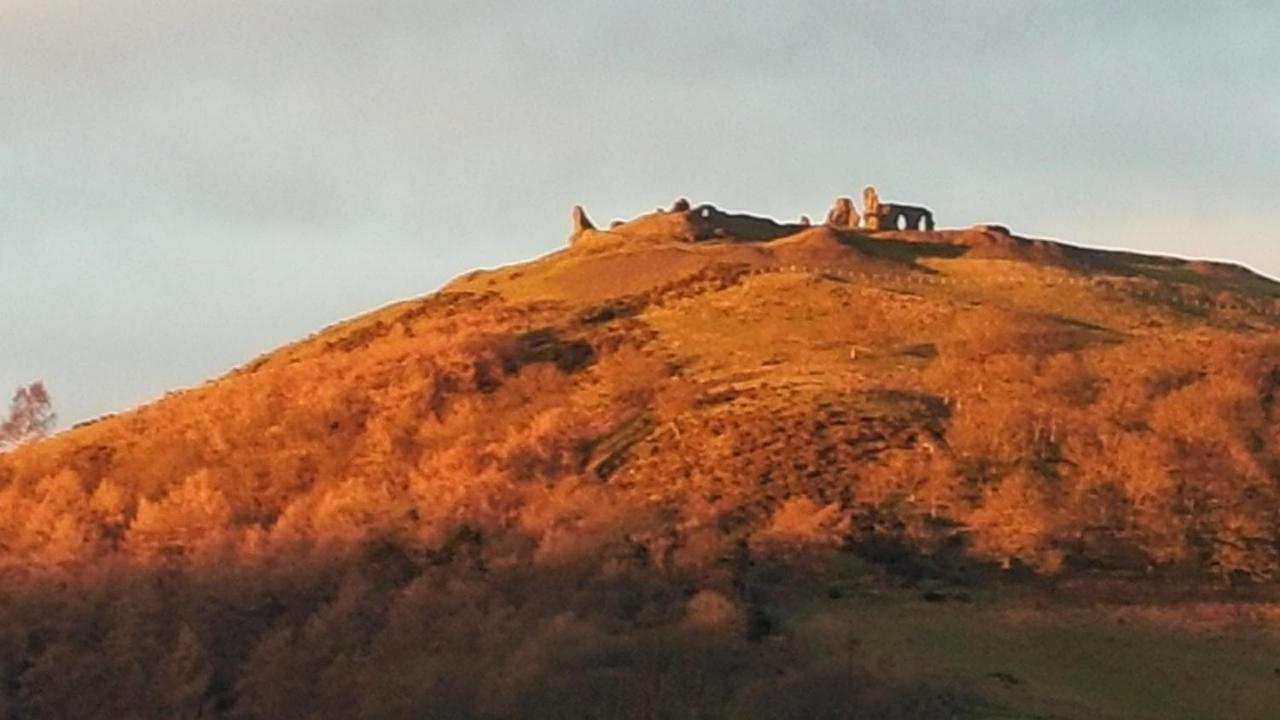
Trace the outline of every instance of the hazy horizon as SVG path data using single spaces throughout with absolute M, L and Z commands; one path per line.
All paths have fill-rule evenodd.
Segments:
M 597 223 L 639 214 L 679 197 L 778 218 L 821 217 L 833 198 L 875 184 L 885 199 L 929 205 L 943 228 L 995 221 L 1021 234 L 1095 246 L 1228 260 L 1280 278 L 1280 258 L 1274 251 L 1280 133 L 1280 8 L 1258 1 L 1208 9 L 1188 3 L 1067 3 L 975 2 L 737 4 L 731 10 L 679 3 L 601 4 L 555 1 L 527 8 L 487 2 L 302 2 L 150 4 L 135 0 L 56 0 L 33 6 L 0 3 L 0 333 L 0 394 L 38 378 L 48 383 L 63 427 L 202 381 L 336 320 L 434 289 L 459 272 L 535 256 L 564 244 L 571 205 L 581 203 Z

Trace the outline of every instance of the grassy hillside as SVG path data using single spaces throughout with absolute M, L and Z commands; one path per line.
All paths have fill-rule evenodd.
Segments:
M 1269 598 L 1280 570 L 1280 285 L 1235 266 L 1090 250 L 1012 236 L 1001 229 L 876 233 L 740 222 L 752 237 L 705 231 L 691 214 L 657 213 L 607 231 L 589 231 L 565 249 L 529 263 L 464 275 L 433 295 L 383 308 L 262 356 L 214 382 L 0 455 L 0 568 L 7 621 L 0 642 L 0 713 L 82 716 L 785 717 L 1256 717 L 1280 702 L 1280 684 L 1264 661 L 1278 648 Z M 1230 608 L 1231 632 L 1205 631 L 1180 610 L 1200 603 Z M 1126 607 L 1161 609 L 1122 624 Z

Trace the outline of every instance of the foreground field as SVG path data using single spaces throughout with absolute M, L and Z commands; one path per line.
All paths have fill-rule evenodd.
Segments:
M 926 681 L 952 688 L 971 700 L 966 709 L 972 717 L 1079 720 L 1269 720 L 1280 706 L 1280 606 L 1223 602 L 1120 605 L 1067 602 L 1027 593 L 988 593 L 969 602 L 928 602 L 913 596 L 891 593 L 883 597 L 842 600 L 815 611 L 798 632 L 810 633 L 814 642 L 828 642 L 837 653 L 846 645 L 892 675 Z

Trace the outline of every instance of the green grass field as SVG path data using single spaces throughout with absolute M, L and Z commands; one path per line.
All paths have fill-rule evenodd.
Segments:
M 879 596 L 837 600 L 821 606 L 795 629 L 836 652 L 854 652 L 879 668 L 906 679 L 928 680 L 955 688 L 976 701 L 977 717 L 1078 720 L 1114 719 L 1153 720 L 1268 720 L 1280 717 L 1280 624 L 1275 613 L 1239 605 L 1147 606 L 1113 606 L 1058 602 L 1020 595 L 994 594 L 968 602 L 929 603 L 914 597 Z

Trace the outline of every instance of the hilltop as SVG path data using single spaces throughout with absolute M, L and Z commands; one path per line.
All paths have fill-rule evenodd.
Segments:
M 909 673 L 879 669 L 853 637 L 898 642 L 849 619 L 942 600 L 958 627 L 997 623 L 972 601 L 997 587 L 1099 601 L 1174 597 L 1226 603 L 1267 598 L 1280 572 L 1280 284 L 1235 265 L 1097 250 L 1020 236 L 999 225 L 940 230 L 915 207 L 877 203 L 860 220 L 836 206 L 825 224 L 785 223 L 683 203 L 598 230 L 578 208 L 568 246 L 534 261 L 463 275 L 431 295 L 387 306 L 261 356 L 215 381 L 0 455 L 0 558 L 10 615 L 0 665 L 11 709 L 67 709 L 60 676 L 118 715 L 145 701 L 84 679 L 145 645 L 183 676 L 152 681 L 186 688 L 173 706 L 239 716 L 521 715 L 535 696 L 573 717 L 744 716 L 832 716 L 853 711 L 922 718 L 1006 705 L 1077 718 L 1143 710 L 1076 684 L 1027 690 L 1002 666 L 993 691 L 943 673 L 938 657 L 915 658 Z M 856 664 L 860 685 L 830 706 L 794 704 L 792 694 L 830 696 Z M 1245 700 L 1263 708 L 1276 691 L 1247 673 Z M 316 698 L 297 673 L 325 686 Z M 605 693 L 609 677 L 632 679 Z

